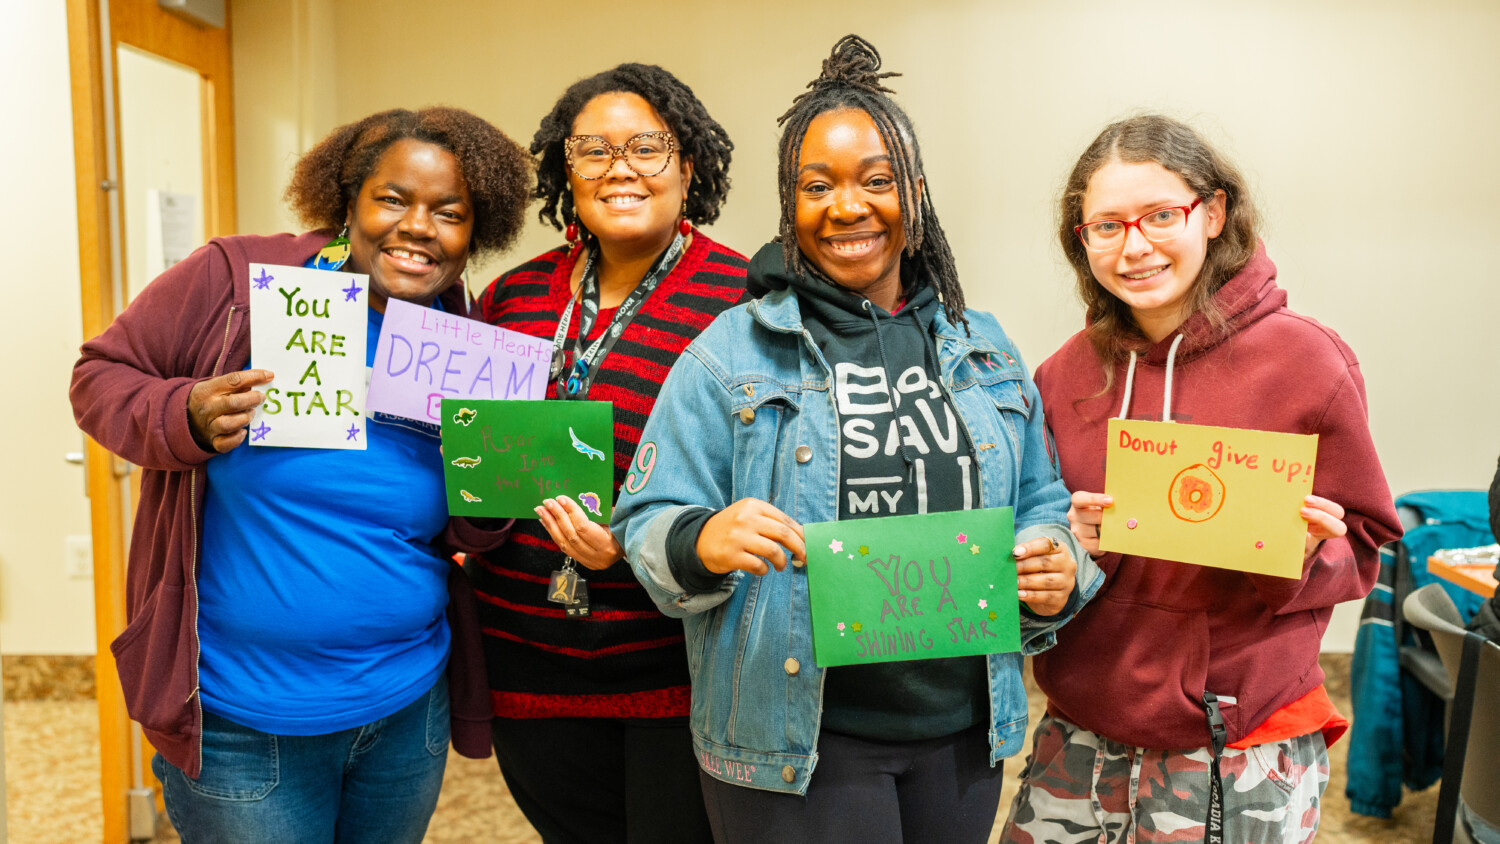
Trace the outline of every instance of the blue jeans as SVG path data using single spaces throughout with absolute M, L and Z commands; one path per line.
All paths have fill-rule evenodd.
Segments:
M 168 816 L 185 844 L 275 842 L 279 844 L 397 844 L 422 841 L 436 803 L 446 764 L 449 739 L 449 701 L 445 676 L 427 693 L 398 712 L 366 725 L 324 735 L 288 736 L 260 732 L 204 711 L 202 775 L 194 781 L 157 753 L 151 766 L 162 783 Z

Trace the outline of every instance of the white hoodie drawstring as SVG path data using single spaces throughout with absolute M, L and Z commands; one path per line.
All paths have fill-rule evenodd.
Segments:
M 1185 335 L 1180 332 L 1174 339 L 1170 347 L 1166 363 L 1164 386 L 1162 422 L 1173 422 L 1171 415 L 1172 382 L 1175 363 L 1175 355 Z M 1122 404 L 1118 418 L 1127 419 L 1133 390 L 1133 379 L 1138 355 L 1133 349 L 1130 353 Z

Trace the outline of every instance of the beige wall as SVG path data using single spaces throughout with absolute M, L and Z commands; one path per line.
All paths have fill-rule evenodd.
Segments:
M 712 236 L 749 253 L 775 229 L 774 120 L 813 75 L 833 40 L 853 29 L 877 43 L 924 141 L 930 188 L 954 245 L 973 306 L 996 312 L 1034 366 L 1080 325 L 1079 311 L 1051 234 L 1054 195 L 1074 157 L 1105 122 L 1140 109 L 1159 109 L 1192 120 L 1246 168 L 1268 220 L 1267 241 L 1294 307 L 1336 328 L 1361 356 L 1369 390 L 1371 422 L 1393 489 L 1485 486 L 1500 450 L 1500 395 L 1490 338 L 1500 294 L 1481 261 L 1499 219 L 1500 165 L 1490 149 L 1500 132 L 1499 6 L 1485 0 L 1270 2 L 1250 6 L 1215 3 L 1168 16 L 1126 4 L 868 0 L 858 5 L 797 2 L 667 4 L 637 23 L 618 5 L 582 21 L 521 3 L 459 0 L 428 8 L 393 0 L 241 0 L 234 5 L 240 226 L 247 232 L 293 228 L 279 198 L 295 156 L 334 126 L 383 107 L 449 103 L 478 111 L 524 143 L 566 83 L 624 60 L 659 62 L 690 83 L 736 140 L 735 190 Z M 79 447 L 63 388 L 80 337 L 65 28 L 61 4 L 22 4 L 5 30 L 4 70 L 32 84 L 5 88 L 6 113 L 28 115 L 27 130 L 2 136 L 22 202 L 9 205 L 11 218 L 51 221 L 13 250 L 4 290 L 17 298 L 45 278 L 53 293 L 33 309 L 7 308 L 0 317 L 0 351 L 29 363 L 4 376 L 10 395 L 28 397 L 0 426 L 5 481 L 0 487 L 0 640 L 6 653 L 91 652 L 92 624 L 89 584 L 61 576 L 63 536 L 88 533 L 80 470 L 61 465 L 60 454 Z M 492 274 L 561 240 L 533 221 L 516 250 L 471 273 L 476 291 Z M 442 12 L 414 22 L 414 7 Z
M 1358 353 L 1367 382 L 1371 425 L 1393 491 L 1487 485 L 1500 450 L 1500 393 L 1491 325 L 1500 311 L 1500 286 L 1482 264 L 1500 221 L 1500 167 L 1492 147 L 1500 132 L 1499 5 L 1482 0 L 1225 3 L 1203 4 L 1157 13 L 1129 3 L 866 0 L 857 6 L 789 0 L 673 4 L 635 23 L 629 7 L 602 7 L 598 17 L 581 20 L 550 11 L 558 6 L 451 0 L 433 31 L 410 23 L 408 4 L 394 0 L 291 0 L 291 6 L 332 11 L 339 24 L 331 50 L 336 73 L 304 83 L 331 104 L 340 124 L 382 108 L 445 103 L 475 110 L 524 143 L 568 82 L 625 60 L 660 63 L 689 83 L 736 141 L 734 193 L 712 235 L 747 254 L 766 241 L 776 227 L 775 120 L 816 73 L 834 39 L 854 29 L 879 46 L 923 141 L 929 187 L 950 237 L 972 306 L 995 312 L 1034 367 L 1082 324 L 1053 233 L 1055 195 L 1074 159 L 1105 123 L 1141 110 L 1159 110 L 1189 120 L 1218 142 L 1247 172 L 1267 222 L 1265 238 L 1293 308 L 1334 327 Z M 267 200 L 281 191 L 291 159 L 284 146 L 263 152 L 245 141 L 251 125 L 287 120 L 293 96 L 236 65 L 242 171 L 266 181 L 240 184 L 241 223 L 248 231 L 285 225 Z M 561 240 L 533 219 L 517 249 L 470 274 L 476 292 L 497 272 Z M 280 32 L 275 4 L 237 9 L 237 52 Z M 1346 604 L 1337 614 L 1325 646 L 1351 647 L 1358 607 Z M 401 34 L 416 28 L 449 48 L 401 53 Z M 1296 370 L 1289 367 L 1286 391 L 1297 390 Z
M 0 276 L 0 294 L 7 303 L 0 311 L 0 344 L 6 412 L 0 415 L 0 647 L 7 653 L 92 653 L 94 649 L 92 582 L 64 574 L 64 549 L 67 536 L 88 540 L 89 520 L 81 467 L 65 465 L 63 453 L 82 450 L 83 437 L 74 426 L 66 389 L 81 337 L 79 266 L 65 6 L 61 3 L 28 3 L 9 6 L 5 27 L 0 27 L 0 77 L 9 81 L 0 92 L 0 112 L 12 117 L 0 137 L 0 160 L 7 162 L 4 225 L 8 241 L 6 269 Z

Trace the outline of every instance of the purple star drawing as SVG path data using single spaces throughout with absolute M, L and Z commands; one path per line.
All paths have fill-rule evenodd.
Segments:
M 274 276 L 270 276 L 263 267 L 260 275 L 254 279 L 256 289 L 268 289 L 270 282 L 274 280 Z
M 249 429 L 252 435 L 252 442 L 263 440 L 271 428 L 263 421 L 259 426 Z
M 352 423 L 350 427 L 346 432 L 346 441 L 351 440 L 356 440 L 360 431 L 357 425 Z
M 355 281 L 351 280 L 350 287 L 341 290 L 346 293 L 346 302 L 351 302 L 356 301 L 359 293 L 363 291 L 363 288 L 359 287 Z

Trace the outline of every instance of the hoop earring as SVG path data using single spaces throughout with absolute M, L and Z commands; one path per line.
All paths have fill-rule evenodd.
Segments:
M 682 218 L 678 225 L 678 229 L 681 235 L 688 236 L 692 230 L 692 224 L 687 218 L 687 200 L 684 198 L 681 211 Z

